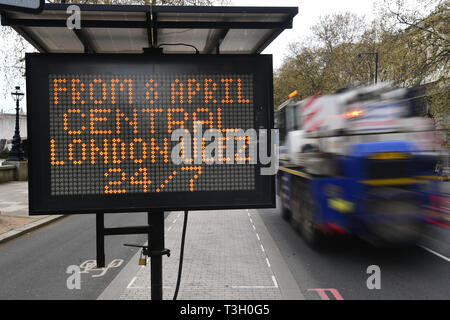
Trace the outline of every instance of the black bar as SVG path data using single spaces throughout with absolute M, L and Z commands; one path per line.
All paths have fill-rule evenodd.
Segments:
M 76 36 L 83 45 L 84 49 L 84 53 L 95 53 L 94 47 L 93 46 L 89 39 L 90 38 L 86 36 L 82 29 L 72 29 Z
M 151 227 L 147 226 L 131 226 L 129 227 L 122 227 L 108 228 L 104 228 L 104 234 L 105 236 L 114 235 L 118 235 L 139 234 L 145 234 L 149 233 Z
M 152 47 L 153 45 L 153 38 L 152 21 L 152 17 L 150 12 L 146 12 L 147 31 L 147 37 L 149 45 L 149 47 Z
M 152 15 L 152 20 L 155 25 L 155 26 L 152 30 L 153 42 L 154 46 L 157 46 L 158 44 L 158 31 L 157 22 L 158 24 L 157 14 L 153 12 Z
M 195 21 L 161 21 L 157 22 L 153 21 L 150 25 L 150 27 L 156 28 L 185 29 L 272 29 L 292 29 L 292 21 L 282 22 L 242 22 L 238 21 L 234 22 Z M 98 20 L 81 20 L 81 28 L 147 28 L 149 27 L 147 20 L 142 21 Z M 48 19 L 9 19 L 1 25 L 10 26 L 43 27 L 66 27 L 66 20 Z
M 215 54 L 219 54 L 220 52 L 220 45 L 223 40 L 226 36 L 229 30 L 230 29 L 225 29 L 221 30 L 218 30 L 215 35 L 215 36 L 208 39 L 204 49 L 204 53 L 206 54 L 210 54 L 214 53 Z
M 274 32 L 270 35 L 258 45 L 256 51 L 255 49 L 255 53 L 260 54 L 268 45 L 272 43 L 272 41 L 276 39 L 281 33 L 281 32 L 285 30 L 281 28 L 280 29 L 274 30 Z
M 151 228 L 149 235 L 149 251 L 160 251 L 164 250 L 164 211 L 157 211 L 152 213 L 148 212 L 148 222 Z M 162 300 L 163 296 L 163 287 L 162 289 L 163 282 L 162 255 L 155 255 L 151 257 L 151 300 Z
M 153 12 L 184 13 L 234 13 L 257 14 L 261 13 L 273 14 L 280 13 L 289 14 L 295 16 L 298 12 L 298 7 L 252 7 L 228 6 L 230 7 L 222 6 L 152 6 Z M 104 11 L 135 12 L 146 12 L 150 10 L 151 5 L 117 5 L 95 4 L 76 4 L 80 7 L 81 11 Z M 66 10 L 71 3 L 64 4 L 52 3 L 46 3 L 44 6 L 44 10 Z
M 104 238 L 104 214 L 102 213 L 97 213 L 96 216 L 96 240 L 97 250 L 96 254 L 97 268 L 101 268 L 105 267 L 105 259 Z

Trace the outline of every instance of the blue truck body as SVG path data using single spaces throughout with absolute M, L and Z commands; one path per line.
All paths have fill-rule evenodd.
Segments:
M 388 141 L 380 142 L 354 144 L 347 156 L 342 156 L 337 160 L 340 172 L 340 176 L 330 177 L 311 176 L 298 168 L 281 167 L 278 174 L 279 192 L 284 207 L 291 212 L 294 208 L 293 201 L 298 201 L 299 195 L 292 191 L 293 185 L 299 178 L 307 188 L 305 192 L 311 197 L 314 204 L 313 221 L 315 228 L 323 233 L 347 233 L 359 235 L 366 235 L 385 227 L 405 225 L 412 225 L 419 226 L 424 224 L 426 218 L 422 213 L 422 208 L 428 205 L 429 199 L 424 191 L 424 187 L 429 181 L 418 178 L 431 175 L 427 168 L 432 167 L 430 159 L 420 156 L 412 142 L 404 141 Z

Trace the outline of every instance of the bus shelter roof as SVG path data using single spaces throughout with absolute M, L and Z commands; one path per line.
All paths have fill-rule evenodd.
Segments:
M 142 53 L 144 48 L 161 46 L 166 54 L 194 53 L 194 47 L 200 54 L 259 54 L 284 30 L 292 27 L 293 19 L 298 12 L 298 7 L 236 7 L 178 6 L 120 5 L 99 5 L 79 4 L 81 29 L 69 29 L 67 22 L 73 12 L 67 10 L 72 4 L 60 3 L 62 4 L 45 4 L 44 10 L 38 14 L 9 11 L 0 11 L 2 25 L 11 26 L 40 52 L 55 53 Z

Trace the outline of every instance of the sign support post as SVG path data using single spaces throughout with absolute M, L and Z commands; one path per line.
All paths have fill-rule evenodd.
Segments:
M 102 213 L 97 213 L 96 216 L 96 248 L 97 246 L 96 255 L 97 268 L 104 268 L 105 266 L 105 257 L 104 238 L 105 234 L 104 233 L 104 214 Z
M 164 244 L 164 211 L 158 211 L 153 213 L 148 212 L 148 222 L 150 226 L 149 241 L 149 251 L 151 267 L 151 300 L 163 300 L 163 278 L 162 261 L 162 257 L 165 251 Z
M 148 237 L 148 242 L 147 246 L 133 245 L 125 245 L 129 246 L 142 248 L 144 254 L 150 256 L 151 296 L 151 300 L 163 300 L 163 283 L 162 256 L 165 255 L 170 256 L 170 250 L 165 248 L 164 247 L 164 211 L 160 210 L 153 212 L 148 212 L 148 226 L 142 226 L 120 227 L 109 228 L 105 228 L 104 223 L 104 213 L 96 213 L 96 254 L 97 268 L 105 268 L 105 236 L 112 235 L 146 234 Z

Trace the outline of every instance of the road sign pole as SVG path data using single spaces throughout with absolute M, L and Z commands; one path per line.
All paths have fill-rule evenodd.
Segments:
M 152 213 L 148 212 L 148 222 L 150 226 L 149 239 L 149 247 L 151 267 L 151 300 L 162 300 L 163 296 L 163 281 L 162 258 L 163 253 L 165 249 L 164 246 L 164 211 L 157 211 Z
M 105 257 L 104 238 L 105 234 L 104 233 L 104 214 L 102 213 L 97 213 L 96 216 L 96 240 L 97 249 L 96 254 L 97 268 L 101 268 L 105 267 Z

